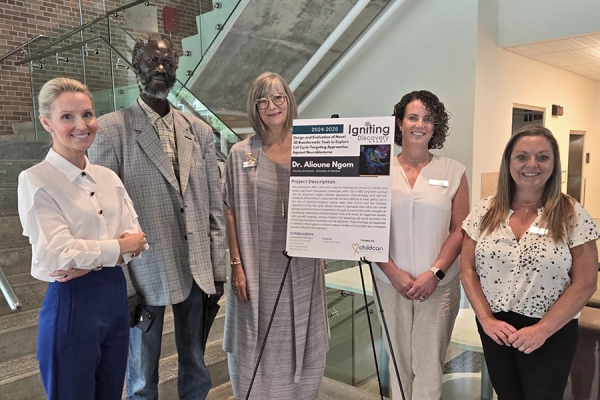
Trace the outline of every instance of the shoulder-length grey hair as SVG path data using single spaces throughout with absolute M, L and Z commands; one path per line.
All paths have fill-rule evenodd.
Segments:
M 503 223 L 509 211 L 516 192 L 516 184 L 510 173 L 510 164 L 512 153 L 517 142 L 524 137 L 544 137 L 549 143 L 552 149 L 553 157 L 553 172 L 546 182 L 541 199 L 541 205 L 544 209 L 542 214 L 541 223 L 549 230 L 549 234 L 555 242 L 561 241 L 565 233 L 570 233 L 572 229 L 571 220 L 574 215 L 573 198 L 561 192 L 561 186 L 562 182 L 560 157 L 558 144 L 551 131 L 541 125 L 528 125 L 518 130 L 511 138 L 507 144 L 503 153 L 499 175 L 496 195 L 492 200 L 488 210 L 482 219 L 480 229 L 483 234 L 491 232 Z
M 278 74 L 274 72 L 265 72 L 256 78 L 251 86 L 247 101 L 247 110 L 250 123 L 256 134 L 264 141 L 264 137 L 267 132 L 267 127 L 261 119 L 256 104 L 256 100 L 262 97 L 266 97 L 267 94 L 273 90 L 285 93 L 288 106 L 287 114 L 285 124 L 285 129 L 288 130 L 292 129 L 293 119 L 297 118 L 298 109 L 296 101 L 291 90 L 285 80 Z

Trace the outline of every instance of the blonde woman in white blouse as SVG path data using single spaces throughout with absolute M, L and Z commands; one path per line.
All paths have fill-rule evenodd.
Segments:
M 509 141 L 503 154 L 496 195 L 482 200 L 473 209 L 463 224 L 466 235 L 463 244 L 461 260 L 461 279 L 466 293 L 474 309 L 492 383 L 500 400 L 562 400 L 577 342 L 578 334 L 577 316 L 596 289 L 598 252 L 595 241 L 600 237 L 600 232 L 587 212 L 571 197 L 561 193 L 561 167 L 557 142 L 549 130 L 539 125 L 530 125 L 519 130 Z
M 24 235 L 29 237 L 32 248 L 32 276 L 40 280 L 50 282 L 40 313 L 37 357 L 45 390 L 50 400 L 79 400 L 83 399 L 116 400 L 121 398 L 127 357 L 129 332 L 129 314 L 127 300 L 126 263 L 147 248 L 145 236 L 141 231 L 134 208 L 119 178 L 109 169 L 89 164 L 85 152 L 94 140 L 98 126 L 95 118 L 91 94 L 85 85 L 71 79 L 57 78 L 45 83 L 39 94 L 40 121 L 52 138 L 52 147 L 45 160 L 20 174 L 18 187 L 19 211 Z

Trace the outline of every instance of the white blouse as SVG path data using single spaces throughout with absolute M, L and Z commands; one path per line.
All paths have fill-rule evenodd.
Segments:
M 101 166 L 90 164 L 86 156 L 85 161 L 85 168 L 81 170 L 51 149 L 44 161 L 24 171 L 19 175 L 18 196 L 18 208 L 24 236 L 28 236 L 32 247 L 32 276 L 40 280 L 50 282 L 55 280 L 47 276 L 49 272 L 74 268 L 89 269 L 100 267 L 113 267 L 117 264 L 120 253 L 120 247 L 117 239 L 124 233 L 137 233 L 141 231 L 133 204 L 119 178 L 113 171 Z M 126 263 L 131 260 L 130 254 L 123 254 Z
M 600 238 L 600 232 L 587 212 L 579 203 L 575 203 L 574 228 L 570 236 L 565 235 L 563 241 L 555 243 L 540 225 L 543 208 L 539 208 L 537 217 L 519 241 L 517 241 L 509 225 L 509 218 L 514 211 L 510 210 L 503 224 L 492 232 L 484 236 L 480 236 L 479 224 L 488 208 L 493 195 L 482 200 L 476 205 L 462 225 L 467 234 L 476 242 L 475 257 L 475 268 L 480 280 L 483 291 L 493 313 L 511 311 L 530 317 L 542 318 L 571 283 L 570 272 L 572 264 L 571 248 Z
M 460 184 L 465 168 L 461 163 L 448 158 L 434 155 L 432 161 L 421 170 L 412 189 L 404 171 L 397 158 L 393 157 L 392 194 L 390 236 L 390 257 L 399 269 L 409 273 L 415 278 L 429 269 L 437 259 L 441 249 L 450 234 L 450 225 L 452 213 L 452 202 Z M 459 272 L 459 264 L 456 260 L 446 272 L 446 276 L 438 285 L 448 284 Z M 385 282 L 390 282 L 386 275 L 374 264 L 373 272 L 376 277 Z

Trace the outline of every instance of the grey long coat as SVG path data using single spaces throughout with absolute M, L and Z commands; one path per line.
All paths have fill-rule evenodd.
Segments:
M 263 338 L 259 336 L 259 319 L 266 320 L 269 316 L 258 316 L 260 292 L 259 284 L 260 256 L 259 252 L 261 235 L 258 229 L 257 198 L 256 175 L 260 173 L 261 165 L 261 141 L 255 134 L 248 139 L 234 145 L 228 157 L 226 170 L 223 180 L 223 197 L 226 205 L 234 211 L 238 240 L 249 292 L 249 301 L 246 305 L 237 300 L 230 287 L 227 296 L 227 307 L 223 349 L 229 353 L 233 353 L 239 361 L 235 371 L 229 371 L 235 375 L 241 374 L 245 384 L 250 380 Z M 308 358 L 323 357 L 328 349 L 328 338 L 329 332 L 322 261 L 317 259 L 293 258 L 291 268 L 296 274 L 300 273 L 300 285 L 293 285 L 294 313 L 293 321 L 295 337 L 278 338 L 271 332 L 268 342 L 284 340 L 295 349 L 293 360 L 281 359 L 282 363 L 294 363 L 295 367 L 294 382 L 302 382 L 304 361 Z M 243 161 L 247 161 L 249 151 L 257 158 L 256 168 L 242 168 Z M 315 271 L 315 267 L 320 273 L 315 274 L 315 280 L 302 278 L 302 271 Z M 290 286 L 285 290 L 293 290 Z M 242 389 L 246 389 L 243 382 Z
M 142 229 L 146 234 L 150 249 L 129 264 L 130 280 L 128 284 L 128 293 L 132 290 L 131 283 L 144 298 L 147 304 L 155 306 L 179 303 L 188 297 L 194 280 L 207 295 L 215 293 L 214 281 L 226 282 L 224 220 L 218 168 L 215 153 L 212 129 L 199 119 L 173 109 L 180 174 L 180 183 L 178 182 L 157 133 L 136 101 L 133 106 L 100 117 L 98 134 L 88 153 L 91 163 L 103 165 L 113 170 L 120 177 L 133 201 Z

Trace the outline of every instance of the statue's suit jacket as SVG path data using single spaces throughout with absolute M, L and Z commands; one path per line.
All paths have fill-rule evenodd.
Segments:
M 134 259 L 129 263 L 128 294 L 132 294 L 134 289 L 143 296 L 146 304 L 155 306 L 180 303 L 189 296 L 193 281 L 207 294 L 215 293 L 214 282 L 226 282 L 224 220 L 219 171 L 216 158 L 212 129 L 200 119 L 180 112 L 173 108 L 180 176 L 179 182 L 163 149 L 157 133 L 136 101 L 134 105 L 98 118 L 99 126 L 96 139 L 88 152 L 90 162 L 108 167 L 119 175 L 133 201 L 142 229 L 146 234 L 150 248 L 142 254 L 141 259 Z

